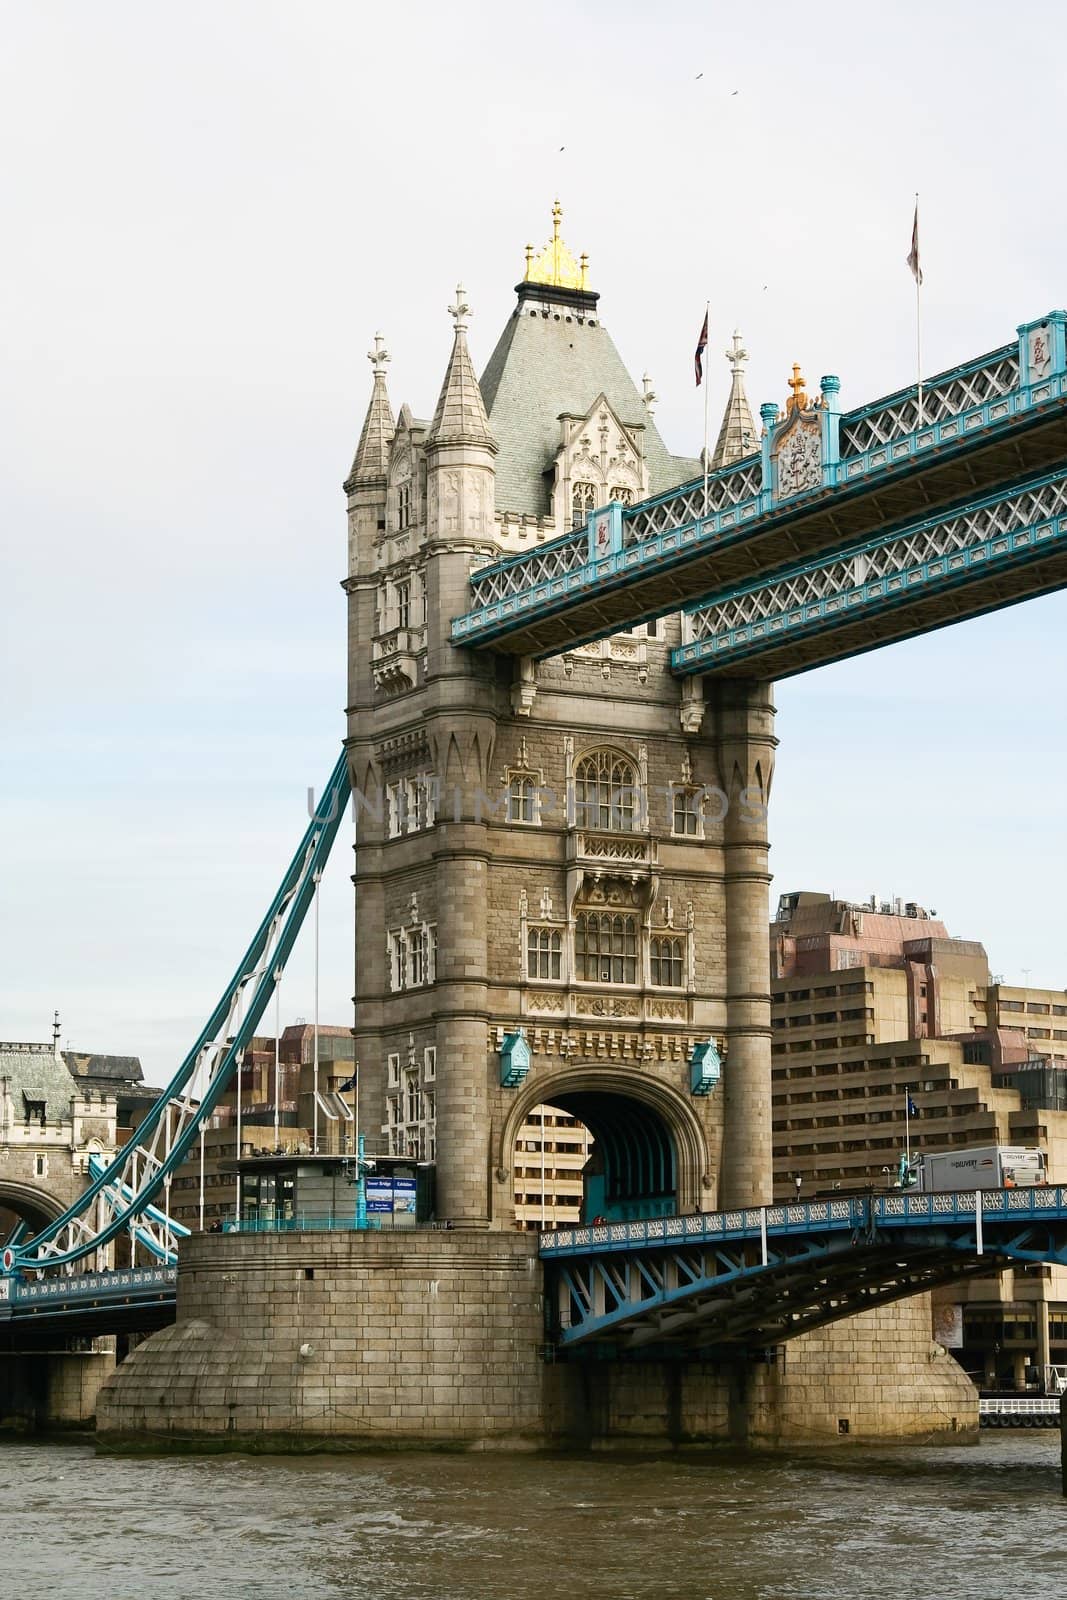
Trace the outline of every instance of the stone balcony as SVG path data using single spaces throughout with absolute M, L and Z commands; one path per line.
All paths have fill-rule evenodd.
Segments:
M 386 693 L 396 693 L 416 686 L 418 681 L 418 663 L 426 648 L 426 626 L 413 627 L 394 627 L 376 636 L 372 641 L 371 666 L 375 688 Z
M 605 831 L 577 828 L 568 835 L 568 862 L 594 869 L 599 865 L 606 873 L 627 875 L 630 871 L 644 872 L 656 865 L 655 841 L 643 833 Z

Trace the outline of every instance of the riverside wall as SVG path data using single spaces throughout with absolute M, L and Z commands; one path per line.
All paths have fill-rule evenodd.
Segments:
M 96 1427 L 102 1447 L 267 1450 L 433 1448 L 658 1448 L 733 1442 L 766 1446 L 960 1435 L 977 1430 L 977 1394 L 955 1362 L 931 1340 L 929 1302 L 922 1296 L 794 1340 L 765 1360 L 551 1361 L 543 1330 L 541 1269 L 534 1236 L 508 1233 L 413 1232 L 406 1234 L 204 1235 L 183 1244 L 176 1323 L 143 1342 L 102 1387 Z

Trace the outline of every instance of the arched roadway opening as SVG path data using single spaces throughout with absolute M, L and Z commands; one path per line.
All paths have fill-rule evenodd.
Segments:
M 571 1128 L 565 1140 L 558 1137 L 558 1116 L 541 1117 L 539 1152 L 536 1138 L 540 1108 L 558 1110 L 588 1132 L 592 1142 L 580 1171 L 581 1186 L 570 1185 L 576 1209 L 575 1221 L 589 1222 L 599 1218 L 619 1222 L 700 1209 L 705 1174 L 711 1169 L 705 1132 L 692 1108 L 673 1087 L 637 1071 L 576 1065 L 538 1078 L 524 1087 L 504 1125 L 498 1155 L 498 1170 L 516 1173 L 516 1193 L 530 1199 L 530 1186 L 538 1184 L 538 1166 L 524 1166 L 524 1151 L 539 1154 L 542 1184 L 561 1175 L 545 1149 L 578 1148 Z M 525 1226 L 537 1226 L 536 1208 Z M 557 1207 L 545 1208 L 555 1217 Z

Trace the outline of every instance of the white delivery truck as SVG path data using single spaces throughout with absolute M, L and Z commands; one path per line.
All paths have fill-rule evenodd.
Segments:
M 921 1192 L 1034 1187 L 1048 1182 L 1044 1152 L 1035 1147 L 994 1145 L 939 1153 L 925 1153 L 912 1163 L 911 1171 L 915 1179 L 914 1186 Z

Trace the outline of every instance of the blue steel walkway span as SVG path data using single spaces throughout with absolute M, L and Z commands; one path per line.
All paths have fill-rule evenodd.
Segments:
M 709 670 L 780 679 L 1067 586 L 1067 469 L 1036 477 L 928 518 L 884 530 L 875 537 L 786 569 L 773 577 L 710 596 L 686 611 L 688 641 L 671 652 L 671 667 L 678 674 L 706 674 Z
M 30 1348 L 33 1344 L 54 1342 L 56 1338 L 133 1331 L 149 1331 L 172 1323 L 175 1315 L 177 1267 L 170 1266 L 74 1274 L 53 1274 L 32 1282 L 0 1276 L 0 1347 Z
M 1067 466 L 1067 313 L 1056 311 L 1019 329 L 1017 341 L 930 379 L 924 386 L 921 420 L 914 386 L 843 416 L 838 409 L 839 379 L 823 378 L 820 399 L 779 413 L 774 405 L 761 407 L 764 429 L 761 453 L 709 475 L 706 495 L 702 479 L 630 508 L 612 504 L 593 513 L 585 527 L 525 553 L 496 561 L 471 574 L 471 610 L 453 622 L 452 643 L 524 656 L 542 657 L 676 610 L 693 612 L 696 626 L 672 661 L 681 673 L 776 676 L 784 669 L 776 663 L 753 662 L 739 637 L 720 650 L 682 651 L 692 641 L 701 646 L 718 625 L 715 608 L 778 577 L 794 580 L 848 553 L 857 574 L 874 561 L 884 530 L 916 531 L 935 510 L 965 512 L 1029 479 L 1036 481 Z M 993 568 L 980 571 L 980 554 L 939 587 L 925 571 L 924 615 L 910 631 L 916 632 L 1062 586 L 1067 576 L 1061 545 L 1044 547 L 1038 563 L 1032 546 L 1015 540 Z M 869 585 L 862 596 L 867 618 L 896 611 L 896 630 L 839 651 L 841 655 L 902 635 L 896 590 L 879 599 Z M 835 657 L 814 650 L 803 666 Z M 840 624 L 830 610 L 824 634 Z M 952 533 L 944 533 L 945 552 L 952 553 Z M 783 632 L 800 634 L 794 623 L 783 624 Z M 779 595 L 777 610 L 790 609 Z
M 753 1209 L 561 1230 L 541 1235 L 540 1252 L 545 1268 L 549 1333 L 562 1349 L 607 1344 L 613 1353 L 674 1346 L 693 1350 L 726 1346 L 767 1347 L 851 1315 L 960 1279 L 995 1272 L 1013 1264 L 1037 1262 L 1067 1265 L 1067 1186 L 1027 1189 L 853 1197 Z

